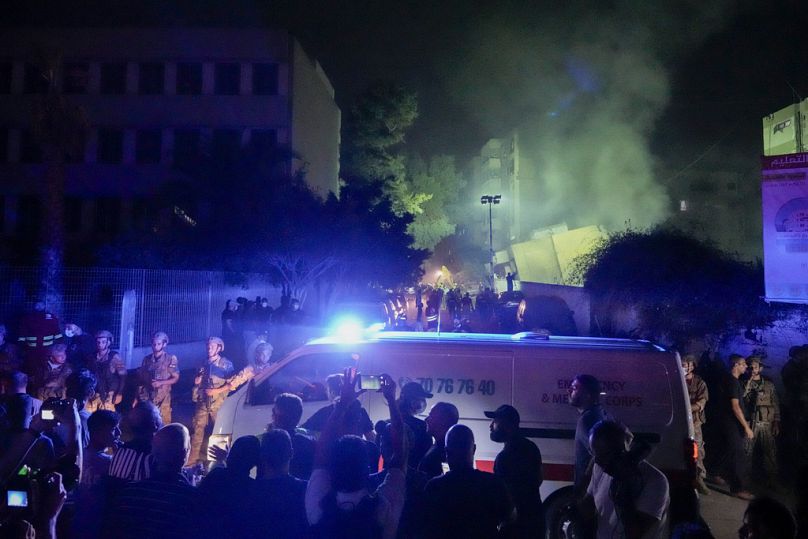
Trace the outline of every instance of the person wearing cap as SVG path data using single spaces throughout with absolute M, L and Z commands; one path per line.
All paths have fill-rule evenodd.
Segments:
M 428 433 L 425 421 L 415 416 L 424 412 L 426 408 L 426 399 L 432 398 L 434 394 L 427 392 L 418 382 L 408 382 L 402 386 L 398 404 L 404 423 L 413 433 L 412 445 L 409 451 L 409 461 L 411 466 L 417 469 L 422 459 L 432 444 L 431 437 Z
M 762 376 L 761 372 L 766 366 L 762 361 L 762 357 L 753 355 L 747 358 L 750 371 L 749 377 L 745 384 L 744 399 L 754 437 L 747 445 L 747 456 L 751 458 L 752 470 L 758 469 L 758 462 L 761 458 L 766 481 L 776 480 L 778 471 L 776 438 L 779 434 L 780 428 L 780 410 L 778 397 L 774 383 Z
M 195 410 L 192 422 L 193 432 L 191 440 L 189 463 L 194 464 L 206 460 L 203 456 L 202 450 L 207 428 L 213 425 L 217 414 L 232 387 L 231 383 L 234 373 L 234 368 L 232 362 L 222 355 L 224 348 L 224 341 L 218 337 L 210 337 L 207 342 L 207 360 L 195 378 L 192 393 L 192 399 L 195 403 Z
M 716 462 L 717 475 L 707 479 L 719 485 L 728 484 L 733 495 L 742 499 L 751 500 L 754 496 L 745 488 L 746 458 L 744 450 L 744 439 L 753 440 L 754 434 L 742 410 L 742 405 L 744 398 L 744 389 L 739 379 L 747 370 L 746 358 L 737 354 L 732 354 L 729 359 L 730 371 L 723 375 L 717 387 L 718 393 L 716 397 L 719 426 L 718 431 L 726 445 L 723 454 L 717 455 Z
M 505 404 L 492 411 L 484 412 L 486 417 L 492 419 L 490 426 L 490 437 L 493 442 L 505 444 L 503 450 L 495 457 L 494 474 L 503 479 L 517 509 L 516 520 L 509 528 L 508 536 L 522 538 L 543 537 L 545 532 L 540 487 L 543 481 L 541 452 L 535 444 L 519 433 L 520 416 L 517 410 L 512 406 Z
M 172 387 L 179 379 L 178 359 L 175 355 L 168 353 L 166 349 L 169 339 L 166 333 L 159 331 L 152 336 L 152 353 L 144 357 L 139 371 L 140 385 L 138 389 L 138 400 L 152 402 L 159 410 L 164 425 L 171 423 L 171 395 Z
M 697 355 L 687 354 L 681 357 L 681 362 L 684 374 L 690 402 L 692 418 L 694 429 L 694 438 L 698 446 L 697 469 L 698 475 L 696 485 L 698 492 L 707 495 L 710 491 L 704 482 L 706 475 L 706 469 L 704 465 L 704 447 L 702 426 L 705 422 L 705 409 L 709 396 L 707 385 L 695 372 L 698 361 Z
M 100 409 L 115 411 L 115 406 L 122 401 L 127 371 L 124 363 L 119 353 L 111 348 L 113 341 L 113 334 L 105 329 L 97 332 L 95 336 L 96 350 L 87 360 L 88 369 L 95 375 L 97 382 L 95 397 L 84 407 L 90 412 Z

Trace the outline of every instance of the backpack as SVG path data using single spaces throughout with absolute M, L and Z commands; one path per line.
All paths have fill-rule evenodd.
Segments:
M 336 498 L 336 491 L 332 490 L 321 500 L 321 507 L 323 511 L 322 519 L 313 527 L 314 536 L 321 539 L 380 539 L 384 532 L 381 525 L 376 518 L 379 499 L 376 495 L 366 495 L 353 510 L 346 510 L 339 507 Z

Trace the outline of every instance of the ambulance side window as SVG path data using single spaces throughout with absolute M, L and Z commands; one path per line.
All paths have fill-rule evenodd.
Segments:
M 348 367 L 355 367 L 356 363 L 350 354 L 340 353 L 331 354 L 313 354 L 299 357 L 293 360 L 260 384 L 253 387 L 250 399 L 251 405 L 266 405 L 273 404 L 276 396 L 282 393 L 292 393 L 300 396 L 303 401 L 327 401 L 326 379 L 330 374 L 341 373 Z

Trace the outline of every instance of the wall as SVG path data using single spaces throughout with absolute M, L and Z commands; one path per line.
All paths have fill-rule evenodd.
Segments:
M 341 124 L 341 112 L 334 100 L 334 90 L 318 62 L 310 58 L 296 40 L 292 43 L 292 121 L 292 149 L 300 155 L 300 161 L 295 164 L 296 168 L 305 167 L 307 184 L 321 197 L 326 197 L 330 192 L 338 193 L 340 128 Z

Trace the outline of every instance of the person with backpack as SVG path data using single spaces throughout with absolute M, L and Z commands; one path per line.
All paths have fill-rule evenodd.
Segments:
M 347 413 L 359 394 L 355 390 L 357 375 L 353 370 L 346 369 L 339 399 L 317 443 L 313 471 L 306 490 L 305 502 L 306 514 L 314 536 L 326 539 L 355 539 L 374 538 L 393 539 L 396 535 L 399 520 L 405 500 L 407 454 L 402 417 L 396 402 L 396 384 L 389 375 L 382 375 L 382 393 L 388 405 L 391 419 L 390 430 L 393 454 L 385 480 L 371 493 L 368 487 L 370 470 L 368 464 L 366 444 L 362 438 L 350 434 L 346 419 Z

